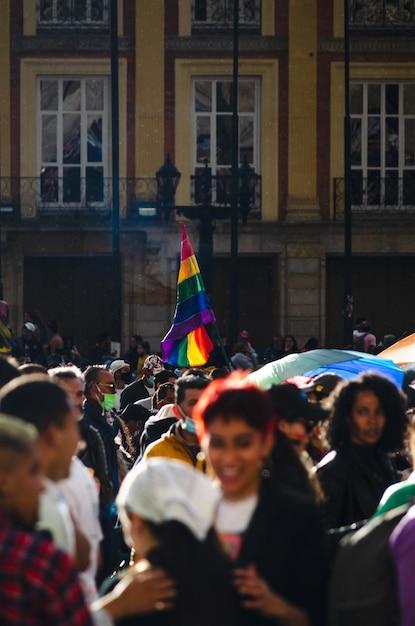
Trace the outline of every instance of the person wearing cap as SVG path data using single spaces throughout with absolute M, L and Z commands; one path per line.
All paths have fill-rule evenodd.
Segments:
M 130 371 L 130 367 L 129 363 L 121 359 L 116 359 L 111 363 L 109 367 L 109 371 L 113 374 L 114 378 L 117 400 L 115 408 L 117 412 L 120 410 L 121 398 L 122 391 L 126 388 L 131 379 Z
M 293 384 L 281 384 L 271 388 L 269 393 L 276 413 L 278 434 L 271 455 L 271 472 L 280 481 L 287 486 L 300 492 L 304 495 L 313 498 L 319 505 L 323 499 L 322 491 L 314 472 L 314 464 L 307 451 L 310 441 L 312 430 L 319 422 L 327 417 L 329 413 L 318 405 L 309 402 L 305 393 Z
M 30 321 L 24 323 L 21 337 L 17 339 L 16 344 L 13 348 L 12 355 L 18 359 L 26 362 L 37 363 L 46 366 L 47 362 L 46 356 L 41 343 L 38 338 L 38 331 L 36 325 Z
M 121 393 L 120 409 L 123 410 L 128 405 L 144 398 L 147 398 L 154 395 L 155 390 L 154 383 L 154 375 L 163 370 L 164 368 L 161 358 L 157 355 L 150 355 L 145 360 L 143 365 L 142 376 L 132 383 L 127 386 Z
M 143 458 L 165 457 L 177 459 L 189 464 L 202 471 L 206 469 L 204 460 L 200 455 L 200 447 L 193 418 L 193 410 L 203 391 L 210 383 L 209 379 L 201 375 L 186 375 L 177 380 L 175 386 L 175 403 L 167 417 L 157 420 L 157 416 L 150 422 L 144 432 L 140 443 L 145 449 Z M 152 438 L 159 433 L 159 439 L 155 440 Z
M 224 626 L 237 626 L 237 610 L 235 593 L 232 587 L 230 565 L 219 546 L 213 527 L 218 504 L 221 498 L 220 489 L 199 472 L 179 461 L 159 458 L 146 461 L 133 469 L 124 480 L 117 498 L 117 504 L 125 540 L 134 549 L 139 561 L 132 569 L 145 573 L 161 567 L 174 581 L 177 593 L 165 599 L 155 599 L 152 613 L 144 617 L 136 616 L 116 622 L 118 626 Z M 124 577 L 122 573 L 109 583 L 113 585 Z
M 326 574 L 325 539 L 319 511 L 311 500 L 284 486 L 277 478 L 263 472 L 274 442 L 275 416 L 270 396 L 236 374 L 223 380 L 213 381 L 202 395 L 194 410 L 194 415 L 203 451 L 221 486 L 223 496 L 218 509 L 215 526 L 225 549 L 235 564 L 234 583 L 239 596 L 242 625 L 247 626 L 271 626 L 277 623 L 283 626 L 320 626 L 324 625 Z

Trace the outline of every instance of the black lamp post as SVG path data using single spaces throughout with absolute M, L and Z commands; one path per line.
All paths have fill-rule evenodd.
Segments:
M 344 110 L 345 108 L 344 127 L 344 263 L 345 267 L 344 284 L 344 301 L 343 305 L 344 327 L 344 346 L 352 345 L 353 339 L 353 300 L 352 277 L 352 217 L 351 194 L 351 130 L 350 107 L 350 32 L 349 28 L 350 10 L 349 5 L 351 0 L 344 0 L 344 71 L 345 93 Z
M 158 202 L 162 213 L 166 222 L 168 222 L 170 214 L 175 207 L 175 196 L 177 187 L 181 177 L 181 174 L 172 162 L 169 154 L 167 154 L 165 162 L 156 173 Z
M 122 300 L 120 241 L 120 201 L 119 178 L 119 84 L 118 61 L 118 47 L 117 0 L 111 0 L 110 25 L 111 55 L 111 105 L 112 127 L 112 248 L 112 258 L 113 262 L 112 283 L 112 329 L 111 336 L 114 341 L 121 341 L 121 314 Z

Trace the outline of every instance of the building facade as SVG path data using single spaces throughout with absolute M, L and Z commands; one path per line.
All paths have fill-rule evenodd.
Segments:
M 26 310 L 40 310 L 45 318 L 59 320 L 62 332 L 73 335 L 82 348 L 111 326 L 111 130 L 109 0 L 0 0 L 0 184 L 1 272 L 5 298 L 10 301 L 13 327 L 19 330 Z M 343 145 L 344 88 L 343 0 L 240 0 L 239 161 L 249 163 L 261 177 L 259 201 L 239 229 L 240 327 L 250 329 L 255 343 L 262 349 L 275 334 L 294 334 L 301 342 L 314 335 L 327 345 L 341 345 L 343 328 Z M 169 153 L 182 176 L 175 195 L 178 207 L 195 205 L 194 181 L 206 166 L 216 181 L 230 172 L 232 31 L 231 0 L 118 0 L 120 173 L 123 344 L 135 332 L 145 336 L 155 351 L 169 326 L 174 306 L 180 232 L 174 214 L 168 222 L 152 213 L 156 198 L 155 174 Z M 353 235 L 355 316 L 369 316 L 377 333 L 400 332 L 412 326 L 412 285 L 415 272 L 415 43 L 415 4 L 392 0 L 350 1 Z M 230 220 L 215 220 L 212 298 L 221 330 L 226 333 L 229 306 Z M 190 222 L 189 231 L 196 249 L 199 235 L 197 221 Z M 212 204 L 221 204 L 220 186 L 212 189 Z

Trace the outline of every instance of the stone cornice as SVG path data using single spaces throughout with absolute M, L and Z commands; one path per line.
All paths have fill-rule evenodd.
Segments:
M 231 52 L 233 48 L 232 36 L 223 34 L 219 35 L 196 35 L 189 37 L 168 37 L 166 43 L 166 50 L 174 52 L 184 52 L 188 53 L 195 52 Z M 265 37 L 258 35 L 242 35 L 240 37 L 240 52 L 252 52 L 274 54 L 277 52 L 287 50 L 287 40 L 283 38 L 271 37 Z
M 85 52 L 109 52 L 110 48 L 110 38 L 108 34 L 102 34 L 83 32 L 75 34 L 76 33 L 57 33 L 45 35 L 41 34 L 34 36 L 14 36 L 12 41 L 13 51 L 16 53 L 47 53 L 52 52 L 67 53 L 65 52 L 75 53 L 80 51 Z M 128 37 L 119 37 L 119 48 L 120 52 L 133 50 L 133 43 Z
M 415 38 L 411 38 L 407 36 L 395 37 L 372 37 L 358 38 L 351 36 L 351 52 L 358 53 L 410 53 L 415 53 Z M 338 53 L 343 53 L 344 49 L 343 38 L 330 38 L 328 39 L 320 39 L 318 48 L 319 52 Z

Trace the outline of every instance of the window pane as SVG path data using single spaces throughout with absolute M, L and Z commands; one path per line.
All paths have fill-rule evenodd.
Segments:
M 254 127 L 253 118 L 245 116 L 240 118 L 239 131 L 239 160 L 241 164 L 245 159 L 252 166 L 254 159 L 253 149 L 254 141 Z
M 376 117 L 368 117 L 368 147 L 367 162 L 368 166 L 380 166 L 380 118 Z
M 361 127 L 361 119 L 351 118 L 351 164 L 357 166 L 361 165 L 361 150 L 362 146 Z
M 231 116 L 217 116 L 217 131 L 216 135 L 217 149 L 217 153 L 216 158 L 219 165 L 231 165 L 231 149 L 232 127 L 232 120 Z
M 351 201 L 352 205 L 359 206 L 363 204 L 363 176 L 361 170 L 352 170 L 351 175 Z
M 67 168 L 63 168 L 63 203 L 79 203 L 81 198 L 81 187 L 80 168 L 76 167 L 71 167 Z
M 95 203 L 104 201 L 104 182 L 103 167 L 86 167 L 86 201 Z
M 86 109 L 90 111 L 103 110 L 104 108 L 104 84 L 102 80 L 97 80 L 93 79 L 86 82 Z
M 415 119 L 406 119 L 405 122 L 405 166 L 415 166 Z
M 72 17 L 73 15 L 73 20 L 78 21 L 85 21 L 87 17 L 87 13 L 86 6 L 87 3 L 86 0 L 74 0 L 73 5 L 73 10 Z
M 41 96 L 41 110 L 58 110 L 58 81 L 52 80 L 41 80 L 40 84 Z
M 48 163 L 57 161 L 57 115 L 42 115 L 42 137 L 41 141 L 42 151 L 42 161 Z
M 363 84 L 351 83 L 350 86 L 350 108 L 351 114 L 363 114 Z
M 80 81 L 63 81 L 63 109 L 67 111 L 76 111 L 80 110 L 81 98 L 81 90 Z
M 238 110 L 241 112 L 255 112 L 255 83 L 252 81 L 240 81 L 238 88 Z
M 386 118 L 385 139 L 385 161 L 386 167 L 398 167 L 399 163 L 399 118 L 395 117 L 390 118 Z
M 49 21 L 53 19 L 53 0 L 40 0 L 40 20 L 43 21 Z
M 396 84 L 386 84 L 386 114 L 399 114 L 399 86 Z
M 196 81 L 195 86 L 195 110 L 198 112 L 206 112 L 211 111 L 212 103 L 212 81 Z
M 415 84 L 413 83 L 411 84 L 407 84 L 403 86 L 404 92 L 404 114 L 415 114 Z
M 393 206 L 397 206 L 399 203 L 399 174 L 397 170 L 391 171 L 385 171 L 385 205 Z
M 377 84 L 368 84 L 368 114 L 380 114 L 381 104 L 381 86 Z
M 403 205 L 410 205 L 414 206 L 415 202 L 415 171 L 411 170 L 408 170 L 403 172 Z
M 41 170 L 40 182 L 40 186 L 41 198 L 42 202 L 47 203 L 58 202 L 59 198 L 59 192 L 58 187 L 59 183 L 58 174 L 58 167 L 46 167 Z
M 217 82 L 217 112 L 232 112 L 232 86 L 230 80 L 225 82 Z
M 197 21 L 206 21 L 207 17 L 207 11 L 206 0 L 194 0 L 194 19 Z
M 63 163 L 70 164 L 76 164 L 80 163 L 80 115 L 75 114 L 67 114 L 63 116 Z
M 104 19 L 104 5 L 103 0 L 91 0 L 91 20 L 94 21 L 103 21 Z
M 211 154 L 210 150 L 211 146 L 211 141 L 210 118 L 208 117 L 197 116 L 197 129 L 196 127 L 197 136 L 196 143 L 197 141 L 197 152 L 196 159 L 198 163 L 203 162 L 206 158 L 210 163 Z
M 369 169 L 367 176 L 367 205 L 373 205 L 378 206 L 381 204 L 380 197 L 380 171 L 378 170 L 370 171 Z
M 102 116 L 96 116 L 88 115 L 87 144 L 87 158 L 88 162 L 102 162 Z

